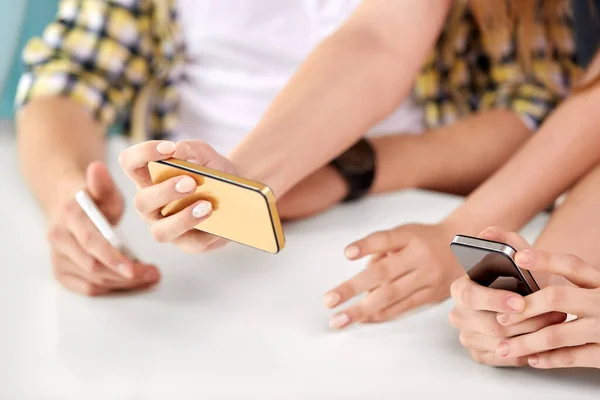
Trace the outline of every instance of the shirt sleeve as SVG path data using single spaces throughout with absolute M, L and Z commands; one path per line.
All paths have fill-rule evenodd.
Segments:
M 55 20 L 46 27 L 42 37 L 30 39 L 23 52 L 23 60 L 27 69 L 20 79 L 15 102 L 17 110 L 35 98 L 50 96 L 66 96 L 80 103 L 98 120 L 107 126 L 115 122 L 121 110 L 129 108 L 137 90 L 150 78 L 153 49 L 153 37 L 151 29 L 152 7 L 147 0 L 61 0 Z

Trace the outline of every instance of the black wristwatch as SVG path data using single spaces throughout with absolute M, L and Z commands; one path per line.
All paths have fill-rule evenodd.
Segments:
M 331 162 L 331 164 L 341 175 L 347 183 L 350 191 L 343 201 L 347 202 L 359 199 L 366 195 L 369 191 L 373 183 L 375 175 L 375 152 L 371 144 L 365 139 L 361 139 L 353 146 Z

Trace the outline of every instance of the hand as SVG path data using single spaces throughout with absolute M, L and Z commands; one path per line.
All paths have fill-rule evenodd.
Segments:
M 72 196 L 64 204 L 60 210 L 51 217 L 48 239 L 51 246 L 52 262 L 54 275 L 59 282 L 73 291 L 92 296 L 105 294 L 119 290 L 128 290 L 142 288 L 155 284 L 160 280 L 160 274 L 154 266 L 135 262 L 129 259 L 108 243 Z M 112 224 L 116 224 L 123 213 L 123 200 L 118 189 L 112 180 L 104 164 L 99 162 L 94 162 L 88 166 L 86 177 L 87 191 L 102 212 Z
M 180 176 L 169 179 L 159 184 L 153 185 L 148 168 L 148 162 L 176 158 L 181 159 L 203 166 L 233 174 L 237 174 L 235 168 L 231 162 L 217 153 L 209 146 L 201 141 L 191 140 L 174 143 L 167 141 L 150 141 L 137 144 L 123 151 L 120 156 L 120 163 L 127 175 L 136 183 L 138 190 L 134 200 L 134 205 L 141 218 L 151 225 L 151 231 L 155 239 L 159 242 L 171 242 L 187 253 L 197 253 L 211 250 L 224 244 L 224 240 L 210 234 L 193 229 L 196 225 L 210 216 L 212 212 L 212 205 L 209 201 L 201 200 L 194 203 L 176 214 L 166 217 L 161 216 L 161 209 L 171 202 L 185 197 L 193 193 L 197 187 L 195 180 L 188 176 Z
M 512 314 L 521 312 L 524 308 L 526 300 L 521 296 L 512 292 L 481 286 L 472 281 L 465 275 L 454 282 L 451 287 L 451 292 L 455 305 L 449 316 L 450 323 L 460 331 L 460 342 L 470 353 L 473 359 L 478 362 L 493 366 L 522 366 L 527 364 L 527 358 L 518 356 L 502 357 L 496 351 L 499 344 L 508 338 L 537 331 L 546 327 L 564 322 L 566 318 L 565 313 L 548 313 L 524 320 L 512 326 L 502 326 L 497 319 L 498 313 Z M 506 243 L 518 250 L 530 249 L 530 245 L 516 233 L 507 233 L 495 228 L 490 228 L 480 234 L 480 238 Z
M 456 231 L 453 227 L 442 224 L 434 225 L 419 225 L 415 224 L 402 226 L 392 230 L 374 233 L 346 247 L 345 254 L 349 259 L 356 260 L 368 255 L 373 256 L 366 269 L 351 279 L 343 283 L 325 295 L 324 303 L 327 307 L 332 308 L 344 303 L 362 293 L 367 293 L 365 298 L 332 317 L 329 324 L 333 327 L 340 329 L 357 322 L 382 322 L 393 318 L 407 311 L 426 304 L 437 303 L 449 296 L 450 283 L 464 272 L 449 249 L 449 244 Z
M 298 184 L 282 197 L 278 204 L 278 211 L 281 218 L 289 220 L 303 218 L 322 212 L 330 208 L 344 199 L 348 192 L 348 188 L 346 183 L 340 174 L 332 166 L 325 166 L 318 170 Z
M 530 270 L 550 273 L 562 276 L 576 286 L 549 286 L 526 297 L 523 311 L 516 314 L 501 313 L 497 317 L 498 322 L 509 330 L 527 321 L 552 312 L 566 313 L 577 316 L 577 319 L 563 324 L 549 326 L 531 333 L 502 341 L 497 346 L 497 354 L 503 358 L 525 358 L 531 367 L 544 369 L 555 368 L 588 367 L 600 368 L 600 271 L 574 255 L 549 253 L 537 250 L 527 249 L 518 252 L 515 258 L 519 267 Z

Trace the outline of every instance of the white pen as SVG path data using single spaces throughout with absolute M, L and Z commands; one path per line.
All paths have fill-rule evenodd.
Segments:
M 107 219 L 98 208 L 95 203 L 90 197 L 85 190 L 79 190 L 75 196 L 76 200 L 80 206 L 105 239 L 114 247 L 118 249 L 123 254 L 133 260 L 137 259 L 123 242 Z

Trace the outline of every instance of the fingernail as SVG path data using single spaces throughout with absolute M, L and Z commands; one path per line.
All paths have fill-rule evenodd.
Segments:
M 350 320 L 347 314 L 343 313 L 339 313 L 332 316 L 329 322 L 330 327 L 333 328 L 338 329 L 342 328 L 350 322 Z
M 164 155 L 172 153 L 175 151 L 175 143 L 168 141 L 163 141 L 157 145 L 157 151 L 162 154 Z
M 345 249 L 345 256 L 350 259 L 352 259 L 358 256 L 359 252 L 359 248 L 356 246 L 350 246 Z
M 117 271 L 123 276 L 130 279 L 134 277 L 133 270 L 131 266 L 127 264 L 123 263 L 117 266 Z
M 510 309 L 516 311 L 522 311 L 525 305 L 523 299 L 519 297 L 513 296 L 507 300 L 507 304 Z
M 522 265 L 530 263 L 532 259 L 532 254 L 530 250 L 523 250 L 516 253 L 515 260 L 518 264 Z
M 154 282 L 158 280 L 159 276 L 158 271 L 154 269 L 150 269 L 144 274 L 143 279 L 146 282 Z
M 497 317 L 497 321 L 502 325 L 506 324 L 507 323 L 509 319 L 509 315 L 507 314 L 498 314 Z
M 195 218 L 201 218 L 207 216 L 212 210 L 212 205 L 210 202 L 206 201 L 201 201 L 194 207 L 192 213 Z
M 497 354 L 504 357 L 509 355 L 510 353 L 510 347 L 509 343 L 505 342 L 502 342 L 498 345 L 497 350 Z
M 326 307 L 334 307 L 338 304 L 341 299 L 341 297 L 338 293 L 334 292 L 333 292 L 326 294 L 324 298 L 324 303 Z
M 192 178 L 188 176 L 184 176 L 177 182 L 175 186 L 175 190 L 179 193 L 187 193 L 191 191 L 195 188 L 196 184 L 193 178 Z
M 528 362 L 530 366 L 535 366 L 539 364 L 539 357 L 537 355 L 533 355 L 528 358 Z
M 196 159 L 192 158 L 190 159 L 185 160 L 190 163 L 197 164 L 198 164 L 198 161 Z

